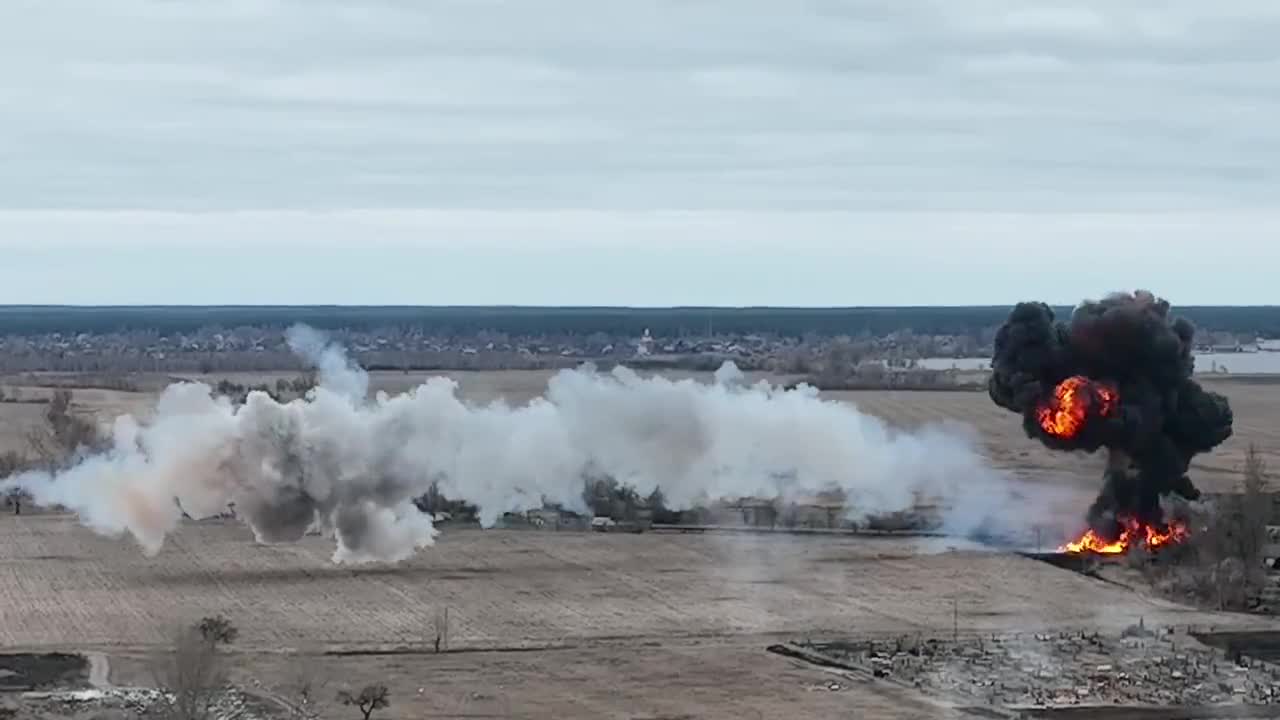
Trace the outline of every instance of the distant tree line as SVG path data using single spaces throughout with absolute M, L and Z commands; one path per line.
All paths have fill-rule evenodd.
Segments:
M 999 325 L 1007 316 L 1010 306 L 797 308 L 720 308 L 686 307 L 661 309 L 589 307 L 385 307 L 329 306 L 110 307 L 0 306 L 0 335 L 35 335 L 51 333 L 105 333 L 144 329 L 163 335 L 188 332 L 210 325 L 284 327 L 300 321 L 322 329 L 366 330 L 381 327 L 408 327 L 434 333 L 463 335 L 486 331 L 532 336 L 560 334 L 578 336 L 599 332 L 637 334 L 647 329 L 658 336 L 716 333 L 766 333 L 795 338 L 811 332 L 822 336 L 868 334 L 883 335 L 907 328 L 924 334 L 964 334 Z M 1174 308 L 1198 326 L 1224 332 L 1257 333 L 1270 337 L 1280 337 L 1280 306 L 1190 306 Z M 1065 319 L 1072 308 L 1060 307 L 1055 309 Z
M 244 404 L 250 392 L 263 392 L 278 402 L 286 402 L 292 399 L 303 397 L 319 384 L 315 371 L 309 371 L 293 379 L 280 378 L 273 384 L 262 383 L 258 384 L 243 384 L 234 382 L 228 379 L 222 379 L 213 386 L 214 395 L 227 397 L 236 405 Z
M 596 516 L 608 517 L 621 521 L 635 521 L 645 512 L 654 523 L 675 523 L 680 521 L 681 513 L 667 508 L 662 492 L 659 487 L 646 496 L 642 496 L 633 488 L 609 477 L 596 477 L 583 479 L 582 501 L 587 513 Z M 478 514 L 478 507 L 464 501 L 451 500 L 443 494 L 438 483 L 432 483 L 426 493 L 414 501 L 421 511 L 432 514 L 446 513 L 454 520 L 473 521 Z M 555 503 L 546 503 L 543 508 L 571 515 L 578 514 L 576 509 L 570 509 Z

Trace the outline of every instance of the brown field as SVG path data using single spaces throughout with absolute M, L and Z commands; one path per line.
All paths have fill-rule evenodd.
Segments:
M 391 717 L 738 717 L 787 711 L 807 718 L 854 710 L 876 717 L 943 717 L 949 714 L 890 686 L 856 685 L 839 692 L 816 691 L 831 675 L 764 652 L 769 643 L 807 637 L 858 637 L 961 632 L 1023 632 L 1067 628 L 1117 630 L 1132 624 L 1246 626 L 1250 622 L 1238 616 L 1193 611 L 1018 555 L 948 548 L 934 540 L 770 537 L 447 530 L 437 545 L 399 567 L 348 568 L 330 564 L 331 542 L 315 536 L 295 545 L 257 547 L 246 529 L 232 522 L 188 523 L 155 558 L 144 558 L 130 542 L 94 536 L 63 515 L 0 517 L 0 644 L 10 649 L 97 651 L 109 659 L 114 684 L 146 682 L 142 659 L 179 624 L 220 612 L 234 619 L 243 633 L 236 643 L 237 666 L 273 689 L 299 662 L 285 651 L 308 652 L 322 673 L 344 681 L 389 680 L 397 703 Z M 435 618 L 449 610 L 448 653 L 432 654 Z M 325 656 L 324 650 L 375 654 Z
M 113 684 L 146 683 L 146 659 L 177 625 L 222 612 L 242 630 L 234 651 L 240 680 L 274 694 L 303 662 L 335 684 L 386 681 L 394 702 L 386 717 L 593 717 L 642 719 L 808 717 L 928 718 L 960 715 L 891 683 L 857 683 L 764 651 L 770 643 L 794 639 L 924 634 L 1032 632 L 1056 627 L 1118 631 L 1142 619 L 1148 625 L 1258 626 L 1260 619 L 1186 609 L 1145 593 L 1006 553 L 947 547 L 946 541 L 825 537 L 622 534 L 446 529 L 437 545 L 398 567 L 345 568 L 331 564 L 332 542 L 315 536 L 295 545 L 258 546 L 246 528 L 229 521 L 187 523 L 154 559 L 142 556 L 129 540 L 95 536 L 64 515 L 0 515 L 0 645 L 9 650 L 73 650 L 107 657 Z M 982 392 L 851 392 L 827 394 L 903 427 L 944 420 L 970 424 L 991 461 L 1032 481 L 1071 485 L 1086 503 L 1099 475 L 1098 459 L 1050 453 L 1022 436 L 1017 418 L 994 407 Z M 1206 489 L 1230 489 L 1246 445 L 1254 443 L 1280 468 L 1280 385 L 1220 383 L 1236 409 L 1236 436 L 1217 454 L 1197 460 L 1195 479 Z M 457 373 L 464 396 L 481 403 L 502 396 L 519 403 L 542 392 L 548 373 Z M 124 411 L 145 413 L 155 394 L 148 391 L 76 390 L 80 409 L 106 417 Z M 20 446 L 26 429 L 40 419 L 41 405 L 0 403 L 0 450 Z M 395 392 L 421 382 L 422 374 L 378 373 L 374 388 Z M 448 653 L 431 652 L 437 618 L 448 608 Z M 274 376 L 235 379 L 274 382 Z
M 611 638 L 766 636 L 810 632 L 907 632 L 950 629 L 954 600 L 962 602 L 966 628 L 986 631 L 1100 623 L 1122 627 L 1143 615 L 1173 623 L 1186 613 L 1164 602 L 1140 600 L 1037 561 L 982 550 L 948 550 L 944 540 L 724 536 L 453 529 L 415 559 L 393 568 L 332 565 L 332 541 L 314 536 L 295 544 L 256 547 L 247 528 L 233 521 L 190 523 L 174 536 L 157 557 L 145 558 L 130 541 L 107 539 L 79 529 L 64 515 L 5 517 L 2 526 L 6 582 L 0 591 L 0 643 L 11 646 L 72 646 L 102 649 L 154 644 L 187 615 L 223 613 L 236 618 L 245 634 L 240 645 L 258 649 L 296 646 L 376 647 L 423 644 L 439 608 L 450 607 L 450 641 L 454 647 L 483 648 L 539 647 Z

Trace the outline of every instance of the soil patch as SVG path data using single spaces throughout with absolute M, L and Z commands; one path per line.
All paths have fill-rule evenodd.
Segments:
M 1223 650 L 1229 658 L 1234 658 L 1239 655 L 1271 662 L 1280 661 L 1280 631 L 1254 631 L 1252 632 L 1208 632 L 1191 634 L 1200 642 Z
M 20 692 L 57 689 L 84 689 L 89 687 L 89 661 L 81 655 L 56 653 L 34 654 L 0 654 L 0 692 Z

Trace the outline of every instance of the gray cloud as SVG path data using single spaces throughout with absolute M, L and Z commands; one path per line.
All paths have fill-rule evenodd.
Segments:
M 206 209 L 397 207 L 479 208 L 726 209 L 1228 210 L 1273 205 L 1280 146 L 1273 129 L 1280 112 L 1280 6 L 1270 0 L 1058 3 L 1021 0 L 784 3 L 743 0 L 607 3 L 567 0 L 544 2 L 234 1 L 218 2 L 6 2 L 0 14 L 0 207 Z

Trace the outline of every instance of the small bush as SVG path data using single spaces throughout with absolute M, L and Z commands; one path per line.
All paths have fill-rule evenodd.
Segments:
M 357 695 L 347 691 L 338 692 L 337 701 L 346 706 L 354 706 L 362 713 L 364 720 L 369 720 L 373 712 L 390 706 L 389 691 L 386 685 L 380 684 L 366 686 Z
M 238 637 L 239 631 L 227 618 L 220 615 L 212 617 L 203 618 L 196 628 L 205 640 L 216 645 L 230 644 Z

